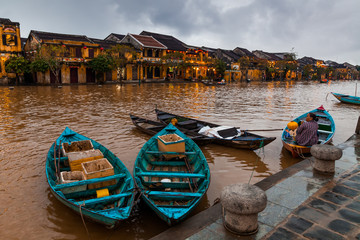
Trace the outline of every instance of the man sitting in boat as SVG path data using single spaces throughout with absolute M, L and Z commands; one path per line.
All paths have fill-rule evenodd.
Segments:
M 317 123 L 318 119 L 314 113 L 308 113 L 306 118 L 306 122 L 304 122 L 297 128 L 296 135 L 295 139 L 298 145 L 307 146 L 311 146 L 317 143 L 318 141 L 318 135 L 317 131 L 318 129 L 318 125 Z

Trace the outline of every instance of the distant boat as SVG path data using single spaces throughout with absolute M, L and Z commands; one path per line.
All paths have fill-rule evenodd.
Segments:
M 340 101 L 344 103 L 347 103 L 360 105 L 360 97 L 352 96 L 338 93 L 334 93 L 332 92 L 330 93 Z
M 189 138 L 170 123 L 170 124 L 150 139 L 141 149 L 136 159 L 134 169 L 134 177 L 137 185 L 141 192 L 141 198 L 157 215 L 169 225 L 172 225 L 182 220 L 194 210 L 207 191 L 210 181 L 210 170 L 204 155 L 198 146 Z
M 207 80 L 203 80 L 201 81 L 204 85 L 209 86 L 224 85 L 226 85 L 226 81 L 224 80 L 219 81 Z
M 143 132 L 153 136 L 163 129 L 168 125 L 165 124 L 160 122 L 147 119 L 136 116 L 130 114 L 130 117 L 132 121 L 136 128 Z M 212 138 L 204 136 L 200 134 L 187 130 L 185 131 L 181 131 L 184 133 L 196 143 L 199 145 L 205 145 L 210 143 L 214 140 Z
M 327 79 L 322 79 L 321 78 L 320 83 L 328 83 L 329 80 Z
M 205 132 L 211 133 L 210 137 L 214 140 L 213 143 L 227 146 L 235 148 L 255 150 L 264 146 L 270 143 L 276 139 L 275 137 L 266 137 L 254 134 L 247 131 L 242 131 L 238 128 L 234 127 L 228 127 L 187 117 L 181 116 L 155 109 L 158 119 L 162 122 L 166 124 L 170 123 L 172 119 L 176 118 L 177 122 L 177 127 L 182 131 L 190 131 L 209 137 Z M 205 133 L 198 133 L 202 128 Z
M 319 119 L 317 123 L 319 127 L 318 131 L 319 137 L 318 144 L 326 144 L 330 142 L 334 135 L 335 131 L 335 123 L 333 119 L 329 113 L 328 113 L 322 106 L 318 108 L 303 114 L 292 121 L 296 122 L 299 126 L 301 121 L 305 121 L 308 113 L 314 113 Z M 303 154 L 309 154 L 310 152 L 311 146 L 305 146 L 297 145 L 292 136 L 290 136 L 288 127 L 286 127 L 282 134 L 282 139 L 283 145 L 287 150 L 291 152 L 293 157 L 297 157 Z
M 46 160 L 46 177 L 52 193 L 61 203 L 90 220 L 100 223 L 110 228 L 117 226 L 122 221 L 129 217 L 133 206 L 134 198 L 134 182 L 130 173 L 122 162 L 109 150 L 97 142 L 78 133 L 66 127 L 62 134 L 56 140 L 49 149 Z M 91 168 L 97 168 L 100 166 L 101 170 L 94 172 L 91 178 L 84 176 L 82 170 L 70 171 L 71 167 L 82 167 L 81 163 L 92 164 Z M 64 144 L 70 145 L 75 143 L 81 146 L 88 146 L 88 151 L 73 151 L 64 156 Z M 79 159 L 72 162 L 77 165 L 69 163 L 70 154 L 78 154 L 83 156 L 90 151 L 97 154 L 89 158 Z M 74 175 L 78 175 L 72 179 L 64 176 Z M 95 159 L 93 162 L 89 161 L 90 158 Z M 65 179 L 69 181 L 61 181 Z

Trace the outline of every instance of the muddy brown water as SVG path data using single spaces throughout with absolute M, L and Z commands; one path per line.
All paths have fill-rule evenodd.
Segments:
M 233 83 L 223 86 L 206 86 L 199 83 L 185 83 L 109 85 L 100 86 L 96 85 L 65 86 L 58 88 L 40 86 L 16 87 L 12 90 L 7 87 L 0 87 L 0 239 L 89 239 L 80 217 L 55 199 L 51 193 L 45 177 L 45 158 L 50 146 L 66 126 L 101 143 L 117 155 L 131 172 L 138 152 L 149 137 L 135 129 L 130 120 L 129 113 L 149 118 L 156 119 L 154 111 L 155 105 L 160 109 L 228 126 L 239 126 L 243 129 L 275 129 L 282 128 L 291 120 L 302 113 L 323 105 L 332 115 L 336 123 L 336 131 L 333 144 L 342 143 L 353 134 L 360 112 L 360 106 L 339 103 L 333 96 L 329 95 L 330 91 L 354 95 L 357 81 L 332 81 L 327 84 L 312 82 L 271 82 Z M 211 182 L 208 192 L 193 214 L 197 213 L 211 206 L 219 196 L 223 187 L 236 182 L 248 182 L 255 183 L 302 160 L 294 159 L 282 146 L 280 137 L 282 131 L 256 132 L 262 135 L 278 137 L 263 149 L 252 151 L 242 150 L 214 145 L 201 147 L 208 161 L 211 171 Z M 131 218 L 115 230 L 109 230 L 100 225 L 86 221 L 91 239 L 147 239 L 167 229 L 169 227 L 146 207 L 140 203 L 134 210 Z

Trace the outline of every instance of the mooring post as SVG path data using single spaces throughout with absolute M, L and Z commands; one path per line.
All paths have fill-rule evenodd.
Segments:
M 360 116 L 359 116 L 356 128 L 355 132 L 356 134 L 360 134 Z
M 313 168 L 320 173 L 325 174 L 334 174 L 335 172 L 335 161 L 340 159 L 342 156 L 342 149 L 339 148 L 335 146 L 327 145 L 317 144 L 312 146 L 310 151 L 313 157 L 314 157 L 314 161 Z
M 235 234 L 242 235 L 248 235 L 255 234 L 258 230 L 258 213 L 264 210 L 267 204 L 267 197 L 264 191 L 258 187 L 253 185 L 243 183 L 239 183 L 228 186 L 224 188 L 221 194 L 221 202 L 223 210 L 223 224 L 226 229 Z

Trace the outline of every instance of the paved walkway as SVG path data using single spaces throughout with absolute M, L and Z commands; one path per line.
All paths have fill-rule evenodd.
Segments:
M 360 239 L 360 135 L 354 135 L 346 142 L 338 146 L 343 149 L 343 157 L 336 162 L 336 173 L 332 176 L 325 176 L 314 173 L 312 166 L 312 158 L 306 159 L 297 164 L 255 184 L 267 192 L 268 201 L 266 209 L 259 214 L 259 230 L 257 234 L 250 236 L 236 236 L 225 230 L 221 216 L 221 204 L 216 205 L 201 213 L 173 227 L 153 238 L 154 239 L 187 239 L 191 240 L 204 239 L 208 240 L 215 239 L 328 239 Z

